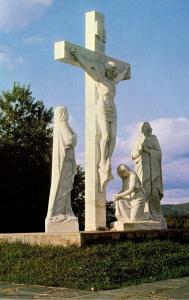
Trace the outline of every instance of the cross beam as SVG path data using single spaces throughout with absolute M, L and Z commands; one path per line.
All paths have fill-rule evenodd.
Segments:
M 99 188 L 99 180 L 98 167 L 100 159 L 100 141 L 99 130 L 96 121 L 96 117 L 95 113 L 97 96 L 95 82 L 86 72 L 85 75 L 85 141 L 85 231 L 94 231 L 106 227 L 106 190 L 100 191 Z M 85 28 L 86 33 L 85 40 L 85 48 L 78 46 L 67 41 L 63 41 L 55 43 L 55 59 L 75 66 L 79 66 L 79 64 L 70 53 L 70 49 L 75 48 L 85 60 L 87 60 L 88 65 L 93 68 L 94 64 L 102 65 L 106 62 L 110 61 L 115 63 L 119 71 L 127 70 L 123 79 L 122 80 L 130 79 L 130 65 L 127 63 L 105 55 L 105 41 L 106 39 L 104 25 L 104 17 L 102 14 L 95 11 L 86 13 Z
M 128 71 L 123 79 L 123 80 L 127 80 L 130 79 L 130 64 L 127 63 L 111 57 L 107 56 L 100 52 L 96 52 L 83 47 L 81 47 L 77 45 L 67 41 L 61 41 L 55 43 L 55 49 L 54 56 L 55 60 L 59 60 L 59 61 L 79 67 L 80 67 L 79 63 L 74 59 L 70 52 L 71 49 L 75 48 L 80 54 L 84 58 L 88 61 L 89 65 L 93 66 L 93 64 L 97 64 L 104 63 L 104 58 L 107 63 L 110 61 L 114 62 L 119 70 L 120 71 L 127 68 L 129 70 Z

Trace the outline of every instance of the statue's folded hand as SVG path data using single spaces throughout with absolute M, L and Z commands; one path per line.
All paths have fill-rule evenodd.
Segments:
M 150 148 L 149 150 L 146 146 L 142 146 L 142 150 L 145 152 L 150 153 Z
M 113 199 L 114 202 L 119 200 L 120 196 L 119 194 L 114 194 Z

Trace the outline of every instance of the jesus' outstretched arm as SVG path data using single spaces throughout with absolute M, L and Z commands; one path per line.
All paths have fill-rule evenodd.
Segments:
M 125 68 L 117 75 L 115 79 L 114 78 L 115 84 L 116 84 L 125 79 L 126 76 L 129 72 L 130 74 L 130 68 L 126 67 L 128 68 Z
M 73 56 L 75 59 L 80 65 L 88 75 L 94 79 L 95 81 L 100 82 L 102 81 L 102 75 L 100 71 L 99 71 L 97 66 L 91 66 L 88 61 L 83 58 L 79 53 L 76 48 L 72 48 L 70 51 L 70 52 Z

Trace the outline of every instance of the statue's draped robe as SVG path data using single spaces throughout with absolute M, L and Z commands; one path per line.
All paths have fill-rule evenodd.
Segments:
M 143 189 L 140 181 L 137 175 L 133 172 L 130 176 L 129 178 L 124 178 L 121 193 L 129 189 L 133 190 L 132 191 L 131 194 L 121 198 L 120 200 L 116 201 L 116 206 L 115 215 L 118 221 L 125 222 L 135 222 L 144 220 L 145 216 L 144 215 L 144 209 L 145 201 Z
M 161 208 L 160 201 L 163 196 L 162 170 L 161 165 L 161 149 L 157 137 L 154 135 L 150 135 L 145 137 L 141 132 L 135 144 L 134 149 L 132 153 L 132 157 L 135 163 L 135 170 L 143 186 L 145 193 L 145 197 L 148 203 L 148 207 L 150 216 L 153 220 L 160 220 L 162 217 L 162 212 Z M 143 146 L 149 149 L 151 153 L 148 153 L 143 150 Z
M 50 218 L 51 221 L 55 221 L 61 219 L 68 219 L 71 217 L 75 217 L 71 205 L 71 191 L 73 187 L 73 183 L 76 172 L 76 165 L 75 160 L 74 147 L 76 144 L 76 135 L 70 127 L 67 120 L 65 120 L 65 113 L 62 109 L 58 111 L 55 111 L 55 121 L 53 135 L 53 145 L 52 168 L 52 173 L 50 194 L 47 218 Z

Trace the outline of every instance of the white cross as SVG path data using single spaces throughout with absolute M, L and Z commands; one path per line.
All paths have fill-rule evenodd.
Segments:
M 95 115 L 97 98 L 96 83 L 86 72 L 85 81 L 85 231 L 94 231 L 106 227 L 106 183 L 104 189 L 100 184 L 99 170 L 100 154 L 100 144 L 99 129 L 96 120 L 96 113 Z M 86 12 L 86 19 L 85 30 L 86 34 L 85 39 L 85 48 L 79 46 L 66 41 L 63 41 L 55 43 L 55 59 L 70 64 L 77 66 L 81 66 L 71 53 L 74 48 L 85 61 L 86 59 L 89 68 L 94 69 L 94 65 L 98 65 L 99 67 L 111 61 L 121 70 L 126 70 L 122 80 L 130 79 L 130 66 L 129 64 L 107 56 L 105 56 L 105 41 L 104 16 L 100 13 L 95 11 Z

